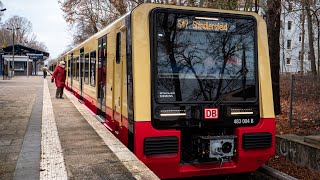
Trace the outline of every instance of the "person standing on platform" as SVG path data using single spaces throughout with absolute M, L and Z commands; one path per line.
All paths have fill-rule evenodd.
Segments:
M 66 76 L 65 63 L 64 61 L 60 61 L 59 65 L 57 66 L 56 67 L 52 75 L 51 82 L 53 83 L 55 78 L 55 83 L 57 88 L 56 91 L 56 98 L 58 98 L 65 99 L 61 96 L 63 96 L 63 92 L 65 85 Z
M 45 65 L 42 70 L 43 70 L 43 74 L 44 80 L 46 78 L 48 69 L 47 66 L 48 65 Z

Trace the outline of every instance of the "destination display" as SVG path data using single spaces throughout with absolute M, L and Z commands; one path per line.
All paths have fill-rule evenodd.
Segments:
M 191 21 L 187 19 L 178 19 L 177 22 L 177 28 L 180 29 L 187 29 L 200 30 L 217 31 L 228 31 L 228 27 L 229 27 L 227 23 L 217 21 L 201 20 L 196 20 L 196 19 Z

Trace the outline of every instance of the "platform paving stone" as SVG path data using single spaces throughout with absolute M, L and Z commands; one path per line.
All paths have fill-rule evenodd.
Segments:
M 135 179 L 142 180 L 158 180 L 159 178 L 144 164 L 129 150 L 109 131 L 98 121 L 97 122 L 98 117 L 93 115 L 91 111 L 85 106 L 79 102 L 77 98 L 76 98 L 70 93 L 66 93 L 66 95 L 82 115 L 86 120 L 94 129 L 102 139 L 108 147 L 127 169 Z M 106 178 L 117 179 L 123 179 L 122 175 L 116 173 L 114 174 L 110 174 L 109 176 L 105 176 Z
M 71 179 L 148 179 L 158 179 L 146 166 L 125 152 L 127 149 L 117 140 L 111 134 L 101 123 L 99 123 L 89 111 L 80 110 L 75 105 L 75 98 L 72 102 L 64 95 L 65 99 L 55 99 L 55 87 L 53 83 L 48 83 L 49 77 L 45 80 L 40 76 L 30 76 L 29 78 L 25 77 L 16 77 L 10 80 L 0 80 L 0 180 L 15 179 L 54 179 L 58 180 Z M 143 175 L 148 172 L 152 176 Z M 90 122 L 87 120 L 90 114 Z M 110 141 L 105 140 L 110 137 Z M 103 134 L 104 138 L 100 135 Z
M 36 93 L 35 102 L 32 111 L 27 129 L 27 131 L 23 130 L 18 130 L 18 134 L 22 134 L 25 132 L 21 151 L 18 159 L 14 176 L 14 180 L 35 179 L 39 179 L 40 159 L 41 132 L 42 116 L 43 90 L 39 89 Z
M 13 179 L 15 172 L 19 155 L 20 155 L 23 142 L 28 126 L 31 114 L 33 110 L 37 93 L 42 90 L 43 83 L 43 79 L 41 77 L 37 76 L 27 78 L 26 77 L 17 76 L 10 80 L 4 80 L 0 79 L 0 155 L 1 159 L 0 164 L 0 179 Z
M 50 94 L 54 113 L 54 117 L 58 132 L 68 176 L 68 179 L 113 179 L 134 179 L 132 175 L 104 142 L 91 126 L 87 122 L 79 111 L 74 106 L 66 96 L 63 97 L 66 99 L 55 99 L 55 84 L 49 83 Z

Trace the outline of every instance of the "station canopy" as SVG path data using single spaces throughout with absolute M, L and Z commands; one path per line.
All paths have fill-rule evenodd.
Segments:
M 42 61 L 48 58 L 49 57 L 49 53 L 44 51 L 39 50 L 25 46 L 19 44 L 15 44 L 14 47 L 14 55 L 17 56 L 32 56 L 41 55 L 44 57 L 38 60 L 42 60 Z M 13 46 L 10 46 L 3 48 L 4 55 L 12 55 L 12 50 Z

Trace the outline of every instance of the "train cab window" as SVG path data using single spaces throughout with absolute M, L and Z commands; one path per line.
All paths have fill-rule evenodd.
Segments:
M 94 51 L 90 53 L 90 69 L 89 67 L 90 75 L 90 84 L 91 86 L 95 86 L 96 82 L 95 78 L 96 66 L 96 51 Z
M 85 55 L 84 70 L 84 82 L 87 84 L 89 84 L 89 53 L 88 53 L 86 54 Z
M 116 63 L 119 64 L 120 64 L 121 49 L 121 36 L 120 32 L 117 33 L 116 44 Z
M 156 67 L 155 80 L 156 91 L 155 97 L 158 102 L 186 102 L 243 101 L 255 101 L 257 97 L 257 81 L 256 70 L 257 64 L 256 53 L 256 39 L 255 35 L 256 27 L 254 18 L 250 16 L 244 16 L 240 18 L 235 18 L 230 16 L 222 17 L 213 15 L 203 16 L 196 16 L 190 13 L 182 14 L 175 13 L 157 12 L 155 16 L 155 23 L 153 40 L 155 44 L 153 51 Z

